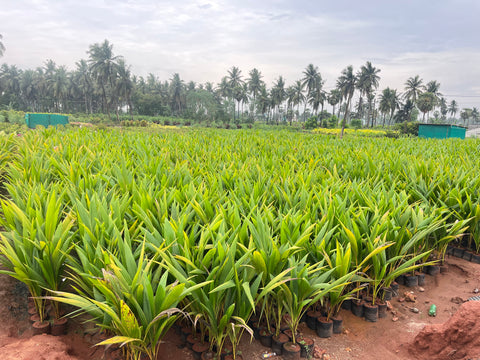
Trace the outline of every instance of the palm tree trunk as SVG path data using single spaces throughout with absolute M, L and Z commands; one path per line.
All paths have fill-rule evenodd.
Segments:
M 127 100 L 129 109 L 129 111 L 131 118 L 132 122 L 134 119 L 132 105 L 130 97 L 131 96 L 127 96 Z
M 106 110 L 108 115 L 109 121 L 111 121 L 111 118 L 109 109 L 109 105 L 107 101 L 106 93 L 105 88 L 103 82 L 101 85 L 102 89 L 103 97 L 104 110 Z
M 369 120 L 372 113 L 372 103 L 371 99 L 368 103 L 367 121 L 367 125 Z M 372 121 L 371 126 L 369 127 L 373 127 L 373 115 L 371 119 Z
M 340 139 L 342 139 L 344 134 L 344 130 L 345 128 L 346 122 L 349 112 L 351 97 L 350 95 L 347 100 L 345 112 L 344 117 L 342 122 L 342 126 L 341 130 Z
M 88 114 L 88 107 L 87 98 L 87 94 L 88 93 L 84 92 L 84 101 L 85 109 L 85 113 Z

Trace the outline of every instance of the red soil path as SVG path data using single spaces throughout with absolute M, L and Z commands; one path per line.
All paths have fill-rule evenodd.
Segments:
M 326 339 L 320 339 L 302 323 L 301 330 L 305 335 L 312 336 L 316 346 L 327 351 L 323 358 L 340 360 L 348 359 L 480 359 L 480 302 L 469 302 L 462 305 L 462 301 L 475 295 L 474 290 L 480 288 L 480 266 L 457 258 L 448 258 L 449 272 L 432 277 L 427 275 L 423 293 L 418 288 L 408 289 L 401 286 L 400 293 L 413 290 L 417 298 L 416 303 L 398 302 L 398 298 L 393 298 L 392 303 L 396 316 L 389 312 L 387 317 L 372 324 L 354 316 L 349 312 L 343 311 L 345 333 Z M 32 331 L 28 320 L 27 307 L 27 296 L 24 288 L 17 281 L 5 276 L 0 276 L 0 309 L 2 316 L 0 330 L 0 360 L 104 360 L 121 359 L 121 353 L 117 351 L 112 353 L 94 345 L 100 341 L 100 335 L 92 328 L 92 324 L 85 324 L 77 318 L 70 322 L 68 334 L 58 337 L 47 335 L 32 336 Z M 158 360 L 176 359 L 194 359 L 189 350 L 180 347 L 180 338 L 171 330 L 161 347 L 161 353 Z M 245 360 L 260 359 L 262 352 L 267 351 L 257 340 L 250 344 L 249 338 L 243 338 L 240 346 Z M 437 317 L 428 317 L 428 309 L 432 303 L 437 304 Z M 411 312 L 412 307 L 418 308 L 419 313 Z M 398 321 L 392 321 L 393 317 L 398 317 Z M 281 358 L 274 356 L 272 360 Z

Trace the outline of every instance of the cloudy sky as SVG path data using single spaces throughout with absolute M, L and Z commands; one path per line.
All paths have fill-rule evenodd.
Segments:
M 0 0 L 0 31 L 6 51 L 0 62 L 16 65 L 24 69 L 42 66 L 47 58 L 74 70 L 76 60 L 86 58 L 89 45 L 108 39 L 113 44 L 115 55 L 123 55 L 135 74 L 144 75 L 152 73 L 162 80 L 170 79 L 176 71 L 186 81 L 218 83 L 232 66 L 238 66 L 246 78 L 251 68 L 258 67 L 269 87 L 279 75 L 285 76 L 288 85 L 302 77 L 302 71 L 310 62 L 317 66 L 326 82 L 326 89 L 332 89 L 342 69 L 351 64 L 357 69 L 368 60 L 381 70 L 381 89 L 387 86 L 403 91 L 405 79 L 418 74 L 425 82 L 436 80 L 441 83 L 441 91 L 449 100 L 455 99 L 464 107 L 480 106 L 480 0 L 474 0 L 269 0 L 42 0 Z

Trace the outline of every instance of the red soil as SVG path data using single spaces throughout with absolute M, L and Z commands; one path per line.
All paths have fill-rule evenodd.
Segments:
M 344 333 L 328 339 L 321 339 L 302 322 L 300 330 L 304 335 L 314 338 L 316 347 L 326 351 L 324 358 L 333 360 L 354 359 L 443 359 L 480 358 L 480 302 L 469 302 L 462 305 L 463 300 L 475 295 L 473 290 L 480 287 L 480 266 L 457 258 L 448 258 L 449 272 L 432 277 L 427 275 L 423 293 L 419 288 L 407 289 L 401 285 L 400 292 L 413 290 L 416 297 L 416 303 L 399 302 L 397 297 L 391 301 L 396 315 L 389 312 L 387 317 L 375 323 L 369 323 L 343 310 L 341 314 L 344 320 Z M 6 276 L 0 275 L 0 308 L 2 323 L 0 327 L 0 360 L 106 360 L 121 359 L 121 352 L 108 350 L 93 345 L 101 341 L 100 336 L 90 323 L 84 324 L 79 318 L 71 319 L 67 335 L 56 337 L 49 335 L 32 336 L 32 331 L 28 319 L 26 289 L 16 281 Z M 193 356 L 191 351 L 180 346 L 179 336 L 172 330 L 167 336 L 161 346 L 159 360 L 180 359 L 192 360 Z M 239 345 L 244 359 L 260 359 L 261 353 L 271 350 L 262 346 L 259 341 L 250 342 L 246 336 Z M 437 317 L 428 317 L 428 309 L 432 303 L 437 304 Z M 412 307 L 418 308 L 419 313 L 411 312 Z M 398 316 L 398 321 L 391 321 Z M 272 360 L 281 358 L 274 356 Z
M 427 359 L 448 360 L 453 359 L 476 358 L 480 358 L 480 301 L 470 301 L 463 304 L 460 308 L 448 321 L 443 324 L 427 325 L 415 338 L 409 349 L 410 353 L 417 359 Z

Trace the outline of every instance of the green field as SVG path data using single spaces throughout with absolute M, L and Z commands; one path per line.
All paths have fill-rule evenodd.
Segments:
M 318 134 L 263 130 L 165 129 L 153 127 L 141 130 L 48 129 L 28 132 L 24 136 L 0 135 L 0 174 L 6 195 L 2 207 L 0 251 L 8 273 L 27 284 L 42 318 L 46 301 L 52 301 L 58 317 L 60 303 L 72 304 L 94 317 L 99 326 L 108 329 L 113 338 L 103 343 L 125 343 L 129 358 L 137 359 L 141 352 L 153 359 L 158 350 L 157 343 L 174 323 L 188 313 L 198 329 L 208 335 L 212 348 L 221 349 L 227 338 L 235 347 L 242 333 L 251 331 L 247 324 L 253 314 L 267 326 L 280 323 L 284 314 L 289 314 L 289 325 L 294 331 L 307 309 L 323 307 L 331 317 L 337 313 L 344 298 L 360 296 L 360 289 L 376 304 L 397 276 L 443 258 L 448 243 L 464 241 L 475 251 L 480 251 L 480 177 L 479 141 L 473 140 L 439 140 L 372 138 L 350 136 L 343 139 Z

